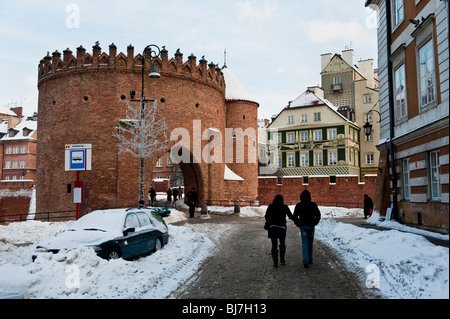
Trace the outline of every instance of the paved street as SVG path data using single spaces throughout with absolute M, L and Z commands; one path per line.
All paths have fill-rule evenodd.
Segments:
M 355 275 L 346 271 L 341 262 L 325 245 L 316 240 L 314 250 L 314 264 L 307 269 L 303 267 L 301 256 L 301 241 L 298 229 L 290 220 L 288 223 L 286 261 L 286 265 L 276 268 L 272 265 L 270 240 L 267 236 L 267 232 L 263 228 L 264 221 L 261 217 L 241 218 L 235 215 L 229 216 L 223 216 L 211 215 L 211 219 L 204 220 L 197 218 L 188 220 L 188 223 L 230 223 L 234 226 L 232 231 L 224 235 L 221 240 L 222 244 L 217 254 L 204 263 L 196 276 L 187 284 L 170 297 L 180 299 L 329 299 L 356 299 L 379 298 L 362 285 Z

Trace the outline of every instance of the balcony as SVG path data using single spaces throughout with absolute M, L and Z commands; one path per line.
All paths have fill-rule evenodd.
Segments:
M 342 84 L 340 83 L 338 84 L 332 84 L 331 86 L 331 90 L 334 92 L 342 92 Z

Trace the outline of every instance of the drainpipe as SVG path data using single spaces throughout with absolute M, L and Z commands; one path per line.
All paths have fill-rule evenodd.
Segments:
M 392 30 L 391 19 L 391 0 L 386 0 L 386 11 L 387 47 L 388 81 L 388 85 L 389 93 L 388 97 L 389 101 L 389 110 L 390 132 L 390 152 L 391 174 L 392 188 L 393 202 L 392 217 L 394 220 L 398 220 L 397 185 L 397 179 L 395 165 L 395 148 L 393 140 L 395 136 L 395 119 L 393 101 L 393 86 L 392 63 L 390 60 L 391 54 L 391 34 Z

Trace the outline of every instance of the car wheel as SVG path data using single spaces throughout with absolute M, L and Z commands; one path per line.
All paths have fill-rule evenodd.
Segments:
M 161 237 L 160 237 L 155 241 L 155 245 L 153 251 L 153 252 L 157 252 L 156 251 L 161 249 L 163 246 L 163 241 Z
M 122 258 L 121 257 L 121 252 L 119 248 L 118 247 L 114 247 L 108 252 L 107 256 L 107 260 L 116 259 Z

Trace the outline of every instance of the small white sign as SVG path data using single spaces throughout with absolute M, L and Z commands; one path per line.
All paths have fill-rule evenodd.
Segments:
M 82 201 L 82 188 L 80 187 L 75 187 L 73 190 L 73 202 L 76 203 L 81 203 Z

